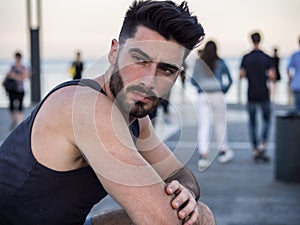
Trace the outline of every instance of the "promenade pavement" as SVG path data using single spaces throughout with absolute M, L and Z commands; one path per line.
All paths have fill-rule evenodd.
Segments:
M 195 175 L 201 187 L 201 200 L 211 208 L 215 216 L 218 225 L 300 225 L 300 183 L 288 183 L 276 180 L 274 174 L 274 157 L 276 148 L 275 133 L 275 118 L 276 112 L 289 109 L 284 106 L 275 106 L 273 115 L 271 131 L 268 147 L 268 153 L 271 157 L 270 163 L 253 163 L 251 160 L 251 147 L 248 136 L 247 119 L 247 114 L 243 105 L 228 105 L 227 113 L 229 146 L 234 150 L 235 157 L 230 163 L 224 164 L 220 164 L 216 159 L 206 170 L 199 172 L 197 165 L 198 156 L 196 145 L 197 125 L 193 105 L 188 103 L 180 103 L 175 106 L 175 110 L 171 110 L 170 116 L 157 121 L 157 129 L 166 141 L 167 145 L 186 161 L 186 165 Z M 0 108 L 0 144 L 9 132 L 10 123 L 9 116 L 7 109 Z M 108 197 L 94 207 L 90 215 L 98 213 L 100 211 L 119 206 L 109 197 Z M 26 110 L 27 115 L 33 107 L 29 106 Z M 214 148 L 214 142 L 212 138 L 212 148 Z

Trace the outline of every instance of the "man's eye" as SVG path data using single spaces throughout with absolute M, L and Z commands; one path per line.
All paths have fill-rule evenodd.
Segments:
M 137 63 L 147 63 L 147 61 L 144 57 L 137 55 L 132 55 L 133 60 Z
M 173 68 L 163 65 L 159 65 L 158 69 L 160 72 L 161 73 L 166 76 L 170 76 L 176 74 L 177 70 Z

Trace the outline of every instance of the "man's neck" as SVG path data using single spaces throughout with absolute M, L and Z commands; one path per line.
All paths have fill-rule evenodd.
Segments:
M 106 73 L 95 78 L 95 79 L 100 85 L 102 89 L 106 94 L 107 97 L 112 101 L 114 101 L 114 97 L 111 91 L 109 86 L 109 82 L 111 74 L 108 68 L 108 72 L 107 70 Z
M 103 90 L 106 94 L 107 98 L 108 97 L 113 103 L 115 98 L 111 91 L 110 87 L 109 82 L 111 75 L 110 69 L 108 69 L 105 74 L 99 76 L 94 79 L 99 83 Z M 126 119 L 126 121 L 129 125 L 130 124 L 137 118 L 134 117 L 129 117 L 129 119 L 127 113 L 125 113 L 118 107 L 120 111 Z M 125 116 L 126 114 L 127 116 Z
M 254 44 L 254 45 L 253 49 L 256 50 L 260 50 L 259 45 L 260 44 Z

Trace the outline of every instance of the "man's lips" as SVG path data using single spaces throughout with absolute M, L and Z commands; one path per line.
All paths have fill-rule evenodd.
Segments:
M 148 96 L 144 93 L 136 91 L 134 91 L 133 90 L 132 95 L 135 101 L 138 101 L 143 103 L 147 103 L 153 100 L 152 99 L 152 98 Z

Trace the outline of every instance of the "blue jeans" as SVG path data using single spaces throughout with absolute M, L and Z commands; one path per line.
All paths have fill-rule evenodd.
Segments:
M 271 105 L 270 101 L 265 101 L 267 102 L 249 102 L 248 105 L 249 123 L 249 127 L 250 137 L 252 144 L 253 148 L 257 148 L 260 141 L 261 142 L 266 142 L 269 134 L 270 123 L 271 115 Z M 262 111 L 263 121 L 262 127 L 262 131 L 259 139 L 258 141 L 257 128 L 257 121 L 256 114 L 259 107 Z
M 297 112 L 300 112 L 300 91 L 293 91 L 294 95 L 294 99 L 295 105 Z

